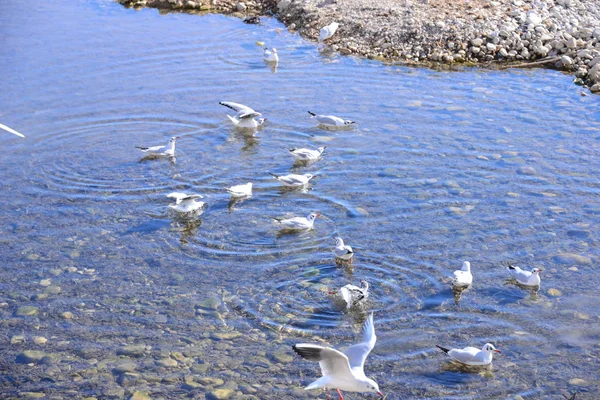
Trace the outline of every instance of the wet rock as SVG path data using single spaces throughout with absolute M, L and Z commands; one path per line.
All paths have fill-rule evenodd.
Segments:
M 51 285 L 51 279 L 44 279 L 39 282 L 39 283 L 41 286 L 46 287 L 50 285 Z
M 117 383 L 118 383 L 122 386 L 129 386 L 133 385 L 137 383 L 139 379 L 139 374 L 131 372 L 127 372 L 122 374 L 117 378 Z
M 68 311 L 66 312 L 64 312 L 60 315 L 65 319 L 72 319 L 74 317 L 73 313 L 72 313 Z
M 25 337 L 22 335 L 15 335 L 11 337 L 10 342 L 10 343 L 14 345 L 17 344 L 21 344 L 25 343 Z
M 206 399 L 209 400 L 224 400 L 228 399 L 233 396 L 234 392 L 234 390 L 230 389 L 217 389 L 210 392 L 206 395 Z
M 60 293 L 61 292 L 61 288 L 60 287 L 55 285 L 52 285 L 45 288 L 44 293 L 51 295 L 55 295 Z
M 221 300 L 218 298 L 214 296 L 205 299 L 196 305 L 196 308 L 199 308 L 211 311 L 213 310 L 217 310 L 218 308 L 221 304 Z
M 553 259 L 556 262 L 560 264 L 573 265 L 585 265 L 593 263 L 589 257 L 588 257 L 570 253 L 562 253 L 554 256 Z
M 211 338 L 218 340 L 229 340 L 237 338 L 243 335 L 239 332 L 235 331 L 226 331 L 224 332 L 214 332 L 211 334 Z
M 157 364 L 162 366 L 165 367 L 170 368 L 177 367 L 178 364 L 177 361 L 170 358 L 164 358 L 156 361 Z
M 18 316 L 34 316 L 38 314 L 39 310 L 37 307 L 33 306 L 21 306 L 16 310 L 15 315 Z
M 23 398 L 32 399 L 44 398 L 45 397 L 45 393 L 41 392 L 21 392 L 20 394 Z
M 196 379 L 198 382 L 204 385 L 211 386 L 221 386 L 225 383 L 223 379 L 211 377 L 204 377 Z
M 554 297 L 558 297 L 562 296 L 562 292 L 560 290 L 553 288 L 547 290 L 548 295 Z
M 571 385 L 580 386 L 582 385 L 586 385 L 587 383 L 584 379 L 578 378 L 575 378 L 571 379 L 567 382 Z
M 145 351 L 145 346 L 141 345 L 128 345 L 126 346 L 120 347 L 117 351 L 117 355 L 121 355 L 133 357 L 139 357 L 143 355 Z
M 275 352 L 272 356 L 274 360 L 280 363 L 289 363 L 293 361 L 294 357 L 286 351 L 282 350 L 281 351 Z
M 36 336 L 33 338 L 33 342 L 38 345 L 43 345 L 47 343 L 48 339 L 42 336 Z
M 21 353 L 17 355 L 16 360 L 17 363 L 29 364 L 30 363 L 38 363 L 42 361 L 47 355 L 45 352 L 37 350 L 26 350 Z
M 124 362 L 122 363 L 117 365 L 113 370 L 114 373 L 119 374 L 125 373 L 128 372 L 133 372 L 137 369 L 137 364 L 133 362 Z
M 130 396 L 129 400 L 151 400 L 151 397 L 145 392 L 139 391 L 135 391 L 131 397 Z

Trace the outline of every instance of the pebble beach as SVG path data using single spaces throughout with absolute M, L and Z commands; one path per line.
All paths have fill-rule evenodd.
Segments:
M 327 43 L 330 48 L 345 55 L 352 55 L 389 62 L 399 62 L 420 65 L 439 66 L 460 64 L 503 68 L 508 65 L 521 67 L 538 66 L 563 70 L 575 75 L 574 83 L 591 88 L 591 92 L 600 92 L 600 4 L 594 1 L 574 0 L 549 0 L 544 2 L 523 0 L 455 0 L 451 1 L 431 0 L 388 0 L 373 2 L 357 0 L 335 0 L 331 1 L 309 0 L 264 0 L 243 2 L 228 0 L 191 1 L 183 0 L 118 0 L 122 5 L 133 7 L 149 7 L 190 12 L 217 12 L 237 15 L 243 18 L 268 14 L 273 14 L 291 30 L 310 40 L 317 40 L 320 28 L 334 21 L 340 24 L 338 31 Z

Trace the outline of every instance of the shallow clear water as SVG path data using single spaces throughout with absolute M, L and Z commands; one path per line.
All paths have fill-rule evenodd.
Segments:
M 160 14 L 154 10 L 131 11 L 109 1 L 60 1 L 27 4 L 11 0 L 0 2 L 0 121 L 26 134 L 25 141 L 7 133 L 0 134 L 2 190 L 0 194 L 0 347 L 3 355 L 0 397 L 42 391 L 51 397 L 121 398 L 141 389 L 155 398 L 200 397 L 216 388 L 231 389 L 238 398 L 316 398 L 320 393 L 300 390 L 318 375 L 318 365 L 298 359 L 291 351 L 292 343 L 321 340 L 341 348 L 355 340 L 365 315 L 358 310 L 345 314 L 336 309 L 329 291 L 364 278 L 373 285 L 368 308 L 374 310 L 378 341 L 366 368 L 390 399 L 553 398 L 577 391 L 590 400 L 599 387 L 600 331 L 598 289 L 600 162 L 600 108 L 597 96 L 583 97 L 568 75 L 543 70 L 442 72 L 394 66 L 319 52 L 315 45 L 287 32 L 277 21 L 263 18 L 263 26 L 244 25 L 239 19 L 217 15 Z M 488 340 L 503 351 L 489 372 L 457 372 L 434 345 L 481 347 Z M 267 126 L 252 139 L 233 131 L 220 100 L 236 101 L 252 106 L 268 118 Z M 209 206 L 199 219 L 181 219 L 168 212 L 166 194 L 174 190 L 202 193 Z M 535 295 L 506 282 L 505 260 L 543 269 L 541 290 Z M 271 217 L 322 212 L 310 233 L 280 235 Z M 471 260 L 476 284 L 455 304 L 448 277 L 465 260 Z M 144 160 L 135 146 L 165 144 L 170 136 L 179 135 L 176 162 Z M 283 190 L 267 172 L 284 173 L 291 171 L 317 175 L 306 192 Z M 316 127 L 306 110 L 343 116 L 359 123 L 352 130 L 328 131 Z M 335 265 L 332 253 L 334 234 L 342 235 L 357 253 L 353 271 Z M 328 146 L 322 159 L 308 166 L 295 166 L 287 148 Z M 254 197 L 232 205 L 224 187 L 254 181 Z M 282 61 L 275 73 L 262 62 L 257 40 L 277 48 Z M 42 350 L 47 357 L 31 366 L 21 361 L 24 350 Z M 563 253 L 585 256 L 565 265 Z M 125 356 L 126 344 L 147 346 Z M 45 346 L 34 343 L 36 335 L 49 339 Z M 23 306 L 37 307 L 37 315 L 28 315 Z M 371 397 L 349 393 L 348 399 Z

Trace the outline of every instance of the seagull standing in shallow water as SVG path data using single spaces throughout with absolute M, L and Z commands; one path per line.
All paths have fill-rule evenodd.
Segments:
M 267 118 L 255 118 L 263 115 L 249 107 L 242 104 L 231 102 L 221 101 L 219 104 L 229 108 L 237 112 L 237 113 L 234 117 L 227 115 L 230 120 L 237 128 L 246 129 L 255 129 L 263 125 Z
M 335 349 L 312 344 L 297 344 L 292 347 L 295 352 L 305 359 L 318 362 L 323 376 L 305 387 L 305 390 L 309 390 L 321 388 L 326 390 L 329 399 L 329 389 L 335 389 L 342 400 L 343 396 L 341 390 L 352 392 L 372 392 L 383 396 L 376 382 L 365 375 L 364 368 L 365 360 L 375 345 L 376 341 L 373 319 L 373 313 L 371 313 L 363 326 L 363 336 L 361 342 L 347 348 L 343 353 Z
M 229 188 L 227 190 L 232 196 L 233 197 L 247 197 L 252 195 L 252 186 L 254 185 L 250 182 L 247 183 L 242 185 L 236 185 Z
M 295 217 L 286 219 L 282 218 L 275 218 L 276 221 L 281 225 L 282 229 L 291 230 L 309 230 L 313 228 L 314 223 L 315 219 L 321 215 L 320 213 L 314 213 L 314 212 L 305 217 Z
M 534 268 L 530 271 L 526 271 L 517 266 L 514 266 L 508 263 L 506 267 L 512 277 L 520 284 L 526 286 L 540 286 L 541 281 L 540 274 L 542 270 L 538 268 Z
M 135 146 L 149 156 L 157 157 L 162 156 L 175 157 L 175 147 L 176 141 L 180 137 L 172 137 L 169 141 L 168 145 L 164 146 L 143 147 Z
M 300 161 L 313 161 L 318 159 L 326 148 L 326 145 L 315 150 L 304 148 L 295 148 L 289 149 L 290 154 L 296 159 Z
M 264 54 L 263 58 L 265 62 L 272 63 L 278 63 L 279 59 L 277 51 L 274 47 L 270 51 L 266 46 L 264 49 Z
M 350 120 L 345 120 L 339 117 L 330 115 L 319 115 L 310 111 L 307 112 L 314 118 L 318 121 L 320 125 L 331 127 L 337 127 L 348 126 L 356 123 Z
M 299 174 L 277 175 L 272 173 L 268 173 L 280 181 L 284 186 L 293 187 L 301 187 L 307 185 L 314 176 L 310 174 L 298 175 Z
M 198 201 L 196 200 L 204 197 L 198 194 L 189 194 L 178 192 L 174 192 L 167 195 L 167 197 L 175 199 L 175 203 L 169 205 L 170 208 L 178 212 L 183 213 L 188 213 L 197 211 L 203 208 L 206 202 Z
M 496 349 L 492 344 L 488 343 L 483 346 L 481 350 L 473 347 L 468 347 L 461 349 L 449 349 L 436 345 L 440 349 L 449 355 L 454 360 L 460 363 L 472 366 L 479 366 L 491 364 L 494 352 L 500 353 L 500 350 Z
M 340 237 L 334 237 L 335 243 L 336 241 L 336 246 L 334 250 L 335 258 L 344 261 L 351 261 L 354 255 L 352 247 L 345 245 L 343 239 Z
M 468 261 L 464 261 L 461 269 L 454 271 L 453 275 L 454 277 L 453 282 L 453 286 L 467 286 L 472 284 L 473 276 L 472 277 L 470 262 Z
M 337 292 L 330 292 L 330 294 L 338 294 L 342 297 L 346 304 L 346 308 L 347 310 L 355 306 L 364 301 L 368 298 L 369 294 L 369 284 L 365 279 L 360 281 L 361 286 L 360 287 L 350 284 L 344 286 Z

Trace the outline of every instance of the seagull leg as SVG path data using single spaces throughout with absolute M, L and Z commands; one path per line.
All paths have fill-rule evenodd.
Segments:
M 344 400 L 343 396 L 340 390 L 338 389 L 336 389 L 337 392 L 339 396 L 340 400 Z

